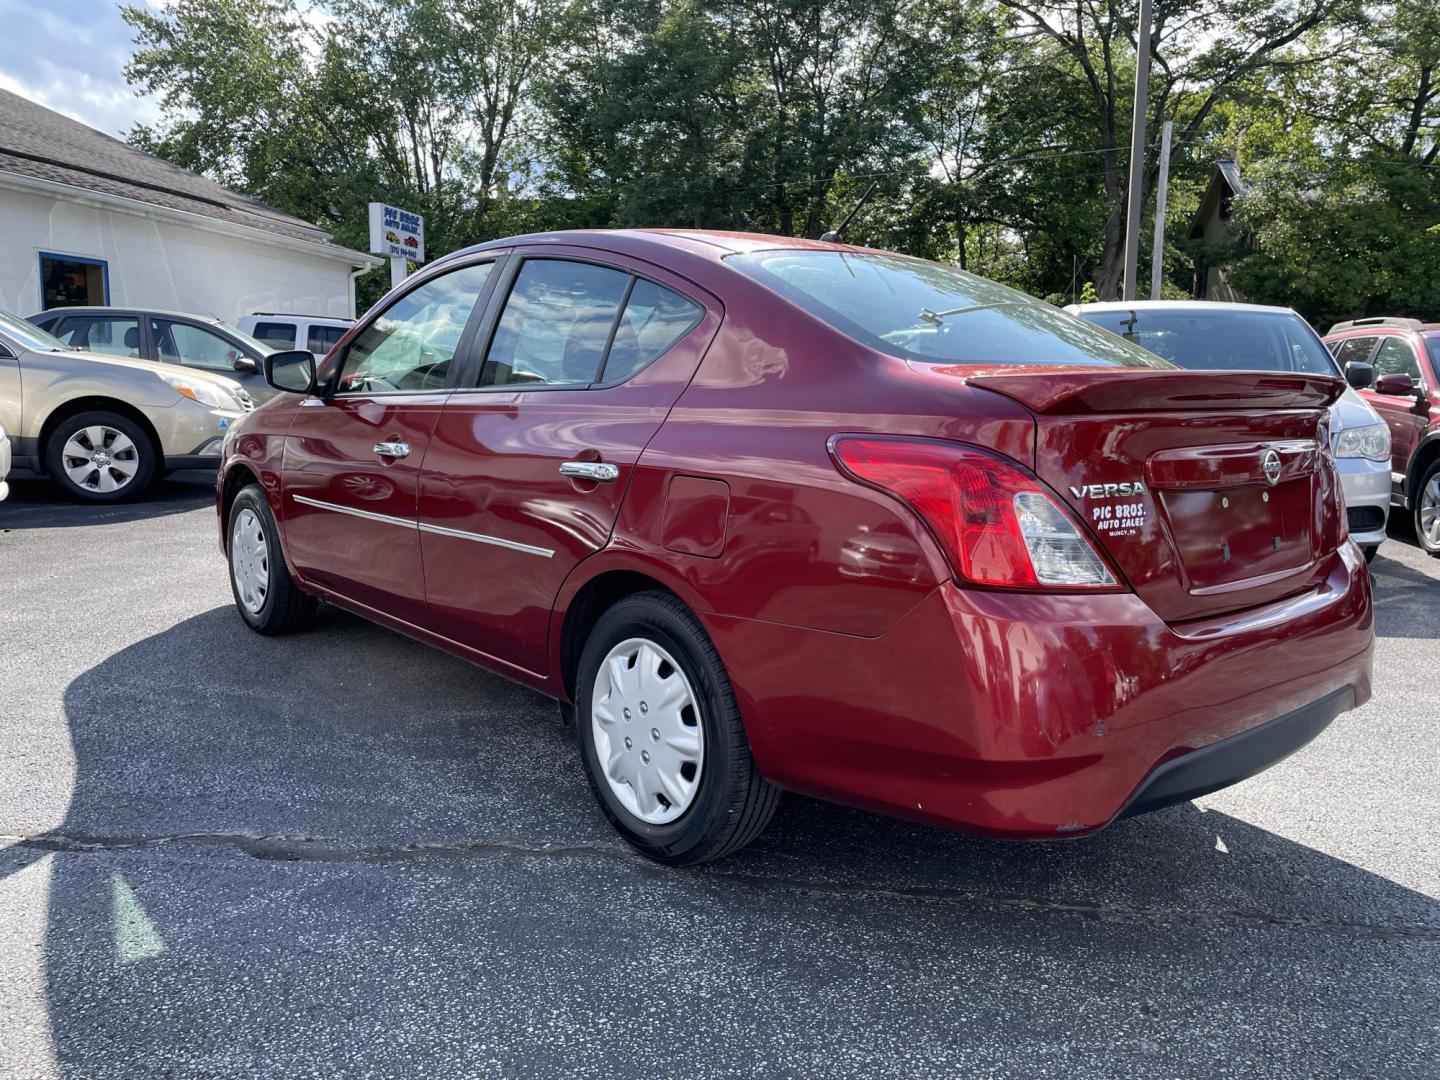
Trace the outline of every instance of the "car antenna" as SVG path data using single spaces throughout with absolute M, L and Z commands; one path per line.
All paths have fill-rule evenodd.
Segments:
M 836 228 L 821 234 L 820 241 L 837 243 L 842 242 L 842 235 L 856 215 L 869 199 L 878 187 L 878 181 L 872 180 L 870 185 L 854 206 Z

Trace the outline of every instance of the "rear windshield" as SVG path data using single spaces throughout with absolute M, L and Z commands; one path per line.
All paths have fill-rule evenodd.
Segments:
M 933 363 L 1081 364 L 1115 366 L 1170 367 L 1163 361 L 1028 295 L 965 272 L 933 262 L 881 253 L 786 249 L 731 256 L 726 262 L 861 343 L 899 357 Z
M 1268 370 L 1336 376 L 1340 373 L 1329 352 L 1305 322 L 1295 313 L 1266 311 L 1171 309 L 1082 310 L 1081 316 L 1184 368 L 1207 370 Z

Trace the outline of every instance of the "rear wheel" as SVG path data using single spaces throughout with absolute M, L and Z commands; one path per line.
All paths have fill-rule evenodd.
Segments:
M 1431 465 L 1422 478 L 1415 506 L 1415 527 L 1419 543 L 1428 554 L 1434 557 L 1440 557 L 1440 459 Z
M 150 487 L 158 473 L 160 455 L 149 435 L 138 423 L 120 414 L 104 411 L 78 413 L 61 421 L 50 434 L 45 448 L 46 468 L 51 480 L 62 490 L 76 499 L 94 503 L 110 503 L 138 497 Z
M 241 490 L 232 504 L 227 525 L 227 551 L 233 595 L 240 615 L 253 630 L 268 636 L 290 633 L 304 628 L 312 622 L 318 608 L 317 600 L 299 590 L 288 571 L 280 547 L 278 531 L 267 501 L 261 489 L 253 484 Z
M 691 865 L 717 859 L 737 851 L 761 833 L 778 805 L 779 792 L 756 771 L 730 683 L 716 650 L 692 612 L 668 593 L 648 592 L 623 599 L 602 616 L 588 638 L 579 663 L 575 717 L 582 758 L 591 787 L 608 819 L 629 843 L 651 859 L 675 865 Z

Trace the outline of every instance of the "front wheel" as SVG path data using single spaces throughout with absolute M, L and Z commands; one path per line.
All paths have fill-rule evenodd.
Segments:
M 1431 465 L 1422 478 L 1415 504 L 1415 528 L 1418 541 L 1427 554 L 1440 559 L 1440 459 Z
M 137 497 L 151 486 L 159 470 L 159 452 L 149 435 L 139 424 L 125 416 L 106 411 L 93 411 L 78 414 L 61 421 L 50 434 L 45 449 L 46 469 L 53 482 L 73 498 L 92 503 L 111 503 Z
M 610 822 L 633 847 L 652 859 L 674 865 L 692 865 L 728 856 L 758 837 L 774 813 L 780 793 L 756 770 L 730 683 L 719 656 L 696 617 L 674 595 L 650 591 L 621 600 L 600 618 L 585 644 L 578 671 L 575 716 L 583 763 L 593 791 Z
M 319 603 L 296 587 L 285 563 L 274 518 L 263 492 L 256 484 L 241 489 L 231 506 L 227 527 L 226 553 L 229 562 L 232 592 L 240 615 L 251 629 L 268 636 L 290 633 L 303 628 L 313 621 Z

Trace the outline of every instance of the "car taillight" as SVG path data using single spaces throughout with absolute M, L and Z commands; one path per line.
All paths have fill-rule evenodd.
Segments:
M 1029 589 L 1115 589 L 1118 578 L 1069 512 L 1039 480 L 1016 463 L 970 446 L 911 438 L 843 436 L 831 440 L 831 452 L 842 469 L 856 479 L 901 499 L 925 521 L 940 543 L 956 576 L 976 585 Z

